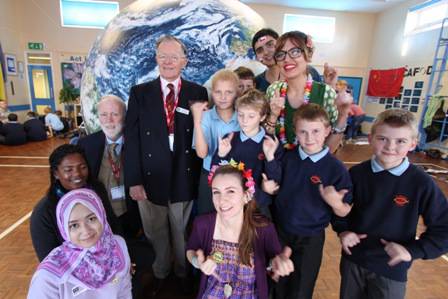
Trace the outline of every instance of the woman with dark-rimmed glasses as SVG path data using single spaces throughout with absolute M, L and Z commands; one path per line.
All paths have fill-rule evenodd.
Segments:
M 270 104 L 271 112 L 265 123 L 265 127 L 270 134 L 275 132 L 281 143 L 286 149 L 291 149 L 296 147 L 297 143 L 292 122 L 294 112 L 302 105 L 309 102 L 321 105 L 328 112 L 333 129 L 332 133 L 327 139 L 326 143 L 332 152 L 336 149 L 342 138 L 346 125 L 348 115 L 349 105 L 344 105 L 337 106 L 336 102 L 345 103 L 344 98 L 347 97 L 346 93 L 341 93 L 337 94 L 331 86 L 324 83 L 314 81 L 308 71 L 307 67 L 311 60 L 314 51 L 314 47 L 310 36 L 300 31 L 291 31 L 280 36 L 276 43 L 274 58 L 284 80 L 277 81 L 270 85 L 266 93 Z M 323 74 L 327 78 L 329 74 Z

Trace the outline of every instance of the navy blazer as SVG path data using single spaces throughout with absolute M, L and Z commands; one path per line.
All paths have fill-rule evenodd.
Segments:
M 103 131 L 99 131 L 79 139 L 78 144 L 80 147 L 84 149 L 86 156 L 89 170 L 93 176 L 98 179 L 99 174 L 106 144 L 106 137 Z M 131 232 L 125 231 L 126 234 L 130 233 L 132 235 L 138 231 L 141 227 L 140 216 L 137 203 L 129 197 L 128 186 L 125 186 L 126 192 L 126 200 L 127 212 L 129 215 L 128 219 L 130 222 L 127 228 L 132 230 Z M 126 167 L 125 163 L 122 164 L 123 172 Z M 122 151 L 125 145 L 124 143 Z
M 32 118 L 24 122 L 24 128 L 26 132 L 28 141 L 42 141 L 47 139 L 47 135 L 45 127 L 45 125 L 43 122 L 36 118 Z
M 79 139 L 77 144 L 84 149 L 89 167 L 89 170 L 95 178 L 98 178 L 106 142 L 106 137 L 102 130 L 97 132 L 89 135 Z
M 127 186 L 143 185 L 149 200 L 155 204 L 166 206 L 168 202 L 181 202 L 193 200 L 197 195 L 197 191 L 201 162 L 192 148 L 193 132 L 193 120 L 189 101 L 208 101 L 207 91 L 204 87 L 182 79 L 181 88 L 177 108 L 175 114 L 174 143 L 174 152 L 170 151 L 169 145 L 167 124 L 161 87 L 160 78 L 152 81 L 131 87 L 125 129 L 125 181 Z
M 23 124 L 17 123 L 5 123 L 0 128 L 0 134 L 5 136 L 5 143 L 3 144 L 10 145 L 20 145 L 25 144 L 27 140 L 26 135 Z

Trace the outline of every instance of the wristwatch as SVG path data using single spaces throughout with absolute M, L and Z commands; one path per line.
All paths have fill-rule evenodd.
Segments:
M 334 134 L 343 134 L 345 131 L 347 127 L 346 123 L 342 128 L 336 127 L 338 126 L 333 127 L 331 133 Z

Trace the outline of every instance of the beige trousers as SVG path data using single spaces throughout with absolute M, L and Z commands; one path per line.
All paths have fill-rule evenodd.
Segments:
M 140 200 L 138 204 L 145 236 L 150 240 L 155 251 L 156 256 L 153 265 L 153 270 L 155 277 L 162 279 L 166 278 L 169 274 L 171 270 L 171 249 L 173 249 L 174 261 L 174 272 L 177 277 L 186 277 L 186 238 L 185 231 L 192 209 L 193 201 L 174 203 L 169 203 L 167 207 L 154 204 L 148 200 Z

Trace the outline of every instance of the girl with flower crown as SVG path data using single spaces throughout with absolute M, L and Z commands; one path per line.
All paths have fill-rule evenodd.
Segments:
M 59 230 L 64 240 L 63 244 L 57 247 L 42 261 L 32 279 L 27 299 L 41 298 L 54 299 L 73 298 L 82 299 L 93 298 L 102 299 L 111 298 L 128 299 L 132 298 L 131 286 L 130 260 L 124 239 L 118 235 L 114 235 L 107 221 L 105 210 L 100 199 L 96 193 L 89 189 L 82 188 L 71 191 L 66 194 L 59 200 L 56 210 L 56 219 Z
M 192 265 L 201 270 L 202 274 L 197 298 L 227 298 L 268 299 L 267 268 L 269 264 L 274 279 L 288 275 L 294 270 L 292 262 L 289 258 L 291 251 L 287 246 L 282 252 L 274 226 L 265 218 L 261 215 L 256 213 L 256 204 L 252 197 L 255 191 L 251 172 L 244 169 L 244 165 L 240 163 L 235 165 L 226 165 L 212 168 L 210 178 L 214 205 L 217 213 L 206 214 L 195 218 L 192 232 L 187 247 L 186 257 Z
M 348 114 L 349 105 L 342 105 L 338 107 L 335 103 L 337 97 L 343 98 L 347 96 L 345 93 L 336 94 L 333 86 L 313 81 L 307 70 L 307 66 L 311 59 L 314 51 L 314 47 L 310 36 L 298 31 L 292 31 L 284 34 L 277 40 L 274 58 L 285 81 L 277 81 L 271 84 L 267 90 L 267 97 L 270 102 L 271 112 L 265 123 L 266 130 L 270 133 L 274 133 L 278 136 L 281 143 L 285 148 L 290 149 L 295 148 L 297 143 L 292 122 L 293 114 L 300 106 L 309 102 L 318 104 L 324 108 L 329 115 L 333 128 L 332 134 L 327 138 L 327 144 L 333 152 L 339 144 L 346 126 Z M 335 73 L 323 75 L 328 78 L 334 77 L 332 82 L 336 83 L 337 76 Z M 329 70 L 334 71 L 326 67 L 327 72 Z

